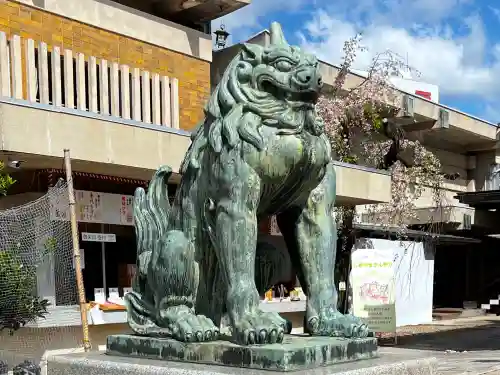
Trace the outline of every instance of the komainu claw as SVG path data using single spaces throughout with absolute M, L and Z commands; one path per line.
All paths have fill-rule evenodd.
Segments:
M 314 316 L 307 320 L 307 330 L 311 335 L 320 336 L 345 337 L 348 338 L 364 338 L 368 336 L 369 330 L 366 324 L 364 324 L 362 320 L 352 315 L 344 315 L 332 308 L 322 310 L 318 316 Z

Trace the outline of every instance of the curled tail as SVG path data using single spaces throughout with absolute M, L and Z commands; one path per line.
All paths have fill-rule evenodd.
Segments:
M 134 332 L 141 335 L 146 335 L 154 332 L 161 333 L 161 329 L 157 325 L 155 321 L 155 310 L 153 297 L 147 281 L 147 273 L 152 253 L 159 240 L 167 230 L 170 207 L 168 196 L 168 187 L 167 182 L 172 172 L 171 168 L 167 166 L 162 166 L 154 173 L 147 192 L 142 188 L 136 188 L 134 196 L 134 206 L 133 213 L 137 247 L 137 267 L 132 287 L 133 291 L 125 295 L 124 299 L 127 309 L 127 318 L 129 325 Z
M 161 166 L 154 174 L 150 182 L 147 194 L 143 188 L 136 188 L 134 196 L 134 206 L 133 213 L 135 228 L 137 248 L 137 277 L 145 277 L 151 253 L 156 245 L 158 238 L 161 238 L 168 228 L 168 219 L 170 211 L 170 206 L 168 198 L 168 187 L 167 182 L 173 170 L 168 166 Z

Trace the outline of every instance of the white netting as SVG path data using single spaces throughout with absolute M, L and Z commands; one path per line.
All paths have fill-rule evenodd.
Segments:
M 74 347 L 81 343 L 81 327 L 60 327 L 69 316 L 78 317 L 76 278 L 73 259 L 73 249 L 70 222 L 53 209 L 57 206 L 65 216 L 69 212 L 67 184 L 61 179 L 54 187 L 49 189 L 48 193 L 33 201 L 11 209 L 0 211 L 0 328 L 4 328 L 0 333 L 0 360 L 7 362 L 11 368 L 25 360 L 38 362 L 45 350 L 59 348 L 57 341 L 64 340 L 63 334 L 72 332 Z M 44 318 L 37 317 L 37 312 L 44 308 L 47 303 L 46 310 L 50 313 Z M 24 323 L 28 325 L 10 334 L 11 328 L 17 328 Z

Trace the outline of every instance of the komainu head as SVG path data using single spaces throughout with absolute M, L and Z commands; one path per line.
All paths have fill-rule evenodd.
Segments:
M 316 57 L 303 51 L 298 47 L 289 45 L 285 39 L 281 27 L 278 23 L 272 23 L 270 33 L 271 42 L 268 47 L 252 44 L 244 44 L 242 49 L 229 65 L 223 75 L 210 100 L 206 110 L 210 128 L 209 142 L 217 152 L 225 145 L 233 148 L 241 139 L 261 149 L 265 146 L 260 131 L 261 126 L 275 127 L 282 134 L 295 134 L 305 130 L 315 135 L 320 135 L 323 131 L 322 123 L 316 116 L 315 106 L 322 87 L 322 81 Z

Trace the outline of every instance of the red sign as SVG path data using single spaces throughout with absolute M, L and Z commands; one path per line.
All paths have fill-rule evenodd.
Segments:
M 415 94 L 423 97 L 427 99 L 427 100 L 431 100 L 432 95 L 431 92 L 421 91 L 422 90 L 417 90 L 416 89 Z

